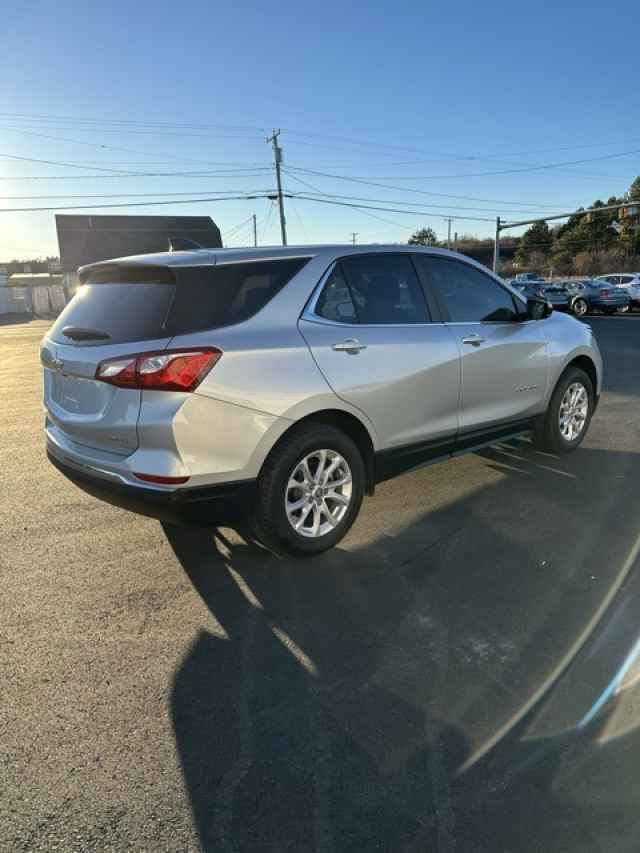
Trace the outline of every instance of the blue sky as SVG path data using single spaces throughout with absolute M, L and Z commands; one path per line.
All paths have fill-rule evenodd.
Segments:
M 90 2 L 4 0 L 0 50 L 4 61 L 0 84 L 0 183 L 1 208 L 123 202 L 124 193 L 186 194 L 183 198 L 202 198 L 213 192 L 235 194 L 273 188 L 272 155 L 263 137 L 270 128 L 282 127 L 286 190 L 376 199 L 368 205 L 425 211 L 411 214 L 359 210 L 302 200 L 286 203 L 290 242 L 347 241 L 354 230 L 360 242 L 404 241 L 415 228 L 430 224 L 441 237 L 446 233 L 445 215 L 456 216 L 454 231 L 489 235 L 496 214 L 512 220 L 557 211 L 626 190 L 640 170 L 640 96 L 637 50 L 640 4 L 627 0 L 611 5 L 570 2 L 515 4 L 460 1 L 456 4 L 402 3 L 210 3 Z M 279 242 L 277 218 L 267 199 L 132 208 L 129 212 L 211 214 L 233 245 L 250 240 L 250 224 L 238 227 L 256 212 L 262 242 Z M 0 258 L 57 252 L 53 212 L 0 213 Z M 96 177 L 99 168 L 137 172 L 218 171 L 205 177 Z M 61 199 L 61 195 L 118 195 L 113 199 Z M 590 162 L 526 171 L 515 170 L 606 157 Z M 13 156 L 73 164 L 77 167 L 17 160 Z M 296 168 L 342 176 L 332 178 Z

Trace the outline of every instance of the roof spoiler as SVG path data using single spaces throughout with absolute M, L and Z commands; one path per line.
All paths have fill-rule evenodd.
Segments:
M 184 251 L 195 251 L 204 249 L 204 247 L 195 241 L 185 237 L 169 235 L 168 244 L 169 252 Z

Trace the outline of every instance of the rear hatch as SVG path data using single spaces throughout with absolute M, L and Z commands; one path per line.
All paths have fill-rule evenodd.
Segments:
M 187 336 L 243 322 L 256 314 L 303 268 L 310 258 L 295 257 L 187 265 L 164 266 L 136 265 L 122 261 L 88 267 L 82 277 L 83 285 L 60 316 L 43 342 L 41 357 L 44 368 L 44 397 L 49 419 L 61 432 L 73 441 L 87 447 L 127 456 L 139 446 L 138 424 L 144 417 L 145 399 L 159 391 L 118 386 L 95 380 L 97 367 L 103 360 L 164 350 L 172 340 L 174 349 Z M 186 346 L 201 345 L 201 341 L 187 337 Z
M 49 420 L 71 440 L 85 446 L 126 456 L 138 447 L 137 424 L 142 396 L 141 390 L 116 387 L 94 379 L 98 365 L 105 359 L 146 351 L 165 349 L 171 338 L 166 324 L 175 294 L 175 282 L 171 269 L 166 267 L 104 265 L 89 270 L 81 287 L 57 320 L 42 344 L 41 358 L 44 369 L 44 400 Z

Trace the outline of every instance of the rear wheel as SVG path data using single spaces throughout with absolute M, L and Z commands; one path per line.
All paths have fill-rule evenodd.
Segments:
M 629 304 L 618 307 L 616 310 L 617 313 L 620 314 L 628 313 L 630 308 Z
M 588 310 L 588 305 L 585 299 L 581 298 L 577 298 L 573 303 L 572 308 L 574 315 L 581 317 L 586 315 Z
M 561 376 L 552 395 L 548 408 L 535 429 L 534 436 L 534 443 L 539 449 L 558 454 L 570 452 L 580 444 L 586 434 L 594 407 L 594 389 L 590 378 L 582 369 L 570 367 Z
M 309 423 L 292 429 L 274 449 L 268 458 L 258 479 L 258 493 L 253 515 L 253 525 L 256 535 L 267 545 L 276 549 L 304 555 L 318 554 L 336 545 L 346 534 L 358 515 L 365 489 L 365 466 L 358 448 L 348 435 L 330 425 Z

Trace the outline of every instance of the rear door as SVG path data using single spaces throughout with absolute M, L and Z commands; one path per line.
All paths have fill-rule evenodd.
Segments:
M 531 417 L 542 409 L 547 386 L 547 344 L 543 331 L 544 321 L 521 321 L 513 295 L 495 279 L 469 264 L 446 257 L 423 255 L 420 262 L 427 268 L 428 280 L 447 319 L 446 325 L 454 337 L 461 352 L 462 384 L 459 443 L 466 444 L 466 439 L 501 426 Z
M 457 345 L 443 324 L 433 322 L 410 253 L 355 255 L 345 258 L 331 268 L 318 298 L 304 314 L 299 326 L 321 371 L 336 394 L 365 413 L 374 426 L 382 446 L 388 448 L 420 444 L 428 457 L 430 446 L 434 455 L 440 455 L 457 431 L 460 382 L 460 361 Z
M 119 388 L 94 379 L 97 367 L 104 359 L 167 348 L 170 337 L 165 331 L 165 322 L 174 297 L 175 287 L 171 272 L 166 268 L 138 268 L 134 272 L 121 268 L 109 274 L 105 273 L 81 287 L 57 320 L 42 344 L 41 359 L 44 369 L 44 402 L 50 422 L 65 436 L 81 445 L 122 455 L 128 455 L 138 447 L 137 425 L 142 393 L 136 389 Z

